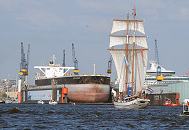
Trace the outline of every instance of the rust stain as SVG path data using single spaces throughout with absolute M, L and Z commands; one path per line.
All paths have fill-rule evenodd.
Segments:
M 76 102 L 90 103 L 103 102 L 107 102 L 109 98 L 109 94 L 105 93 L 98 94 L 96 93 L 89 93 L 91 94 L 87 93 L 72 93 L 68 95 L 68 97 L 71 101 Z

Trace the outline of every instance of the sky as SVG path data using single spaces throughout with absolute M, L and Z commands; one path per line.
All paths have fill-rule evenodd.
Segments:
M 62 52 L 64 48 L 66 51 L 66 66 L 73 66 L 71 44 L 74 43 L 76 56 L 79 62 L 79 68 L 82 74 L 89 74 L 93 73 L 93 64 L 96 64 L 96 73 L 101 74 L 106 74 L 107 65 L 110 55 L 108 51 L 109 41 L 109 36 L 111 29 L 113 19 L 122 19 L 126 18 L 128 12 L 131 12 L 134 4 L 133 0 L 32 0 L 28 1 L 24 0 L 0 0 L 0 79 L 4 78 L 15 79 L 18 75 L 20 60 L 20 43 L 24 42 L 25 52 L 27 51 L 27 44 L 30 44 L 31 49 L 30 52 L 29 68 L 30 72 L 29 79 L 33 83 L 36 70 L 34 70 L 34 66 L 39 65 L 47 65 L 53 54 L 56 56 L 56 63 L 62 64 Z M 189 35 L 189 7 L 189 0 L 180 0 L 136 0 L 136 6 L 137 18 L 144 20 L 144 24 L 149 50 L 149 60 L 154 60 L 154 39 L 158 39 L 158 47 L 160 63 L 162 65 L 166 68 L 171 70 L 175 70 L 178 75 L 182 75 L 189 71 L 189 61 L 187 57 L 189 54 L 189 43 L 188 39 Z M 115 73 L 115 68 L 114 68 L 113 72 Z

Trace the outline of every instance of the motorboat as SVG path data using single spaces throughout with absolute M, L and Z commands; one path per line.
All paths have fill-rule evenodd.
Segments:
M 42 100 L 40 100 L 36 103 L 40 104 L 44 104 L 44 101 Z
M 58 103 L 56 101 L 52 100 L 50 100 L 49 103 L 51 105 L 56 105 Z

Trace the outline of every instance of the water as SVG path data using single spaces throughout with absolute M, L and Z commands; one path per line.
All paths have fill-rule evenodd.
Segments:
M 183 117 L 179 116 L 182 109 L 182 107 L 159 107 L 151 106 L 145 109 L 141 110 L 130 110 L 128 111 L 115 109 L 112 105 L 74 105 L 68 104 L 70 105 L 64 105 L 60 104 L 55 106 L 46 104 L 40 105 L 42 104 L 0 104 L 0 128 L 5 130 L 26 129 L 36 130 L 37 129 L 61 129 L 59 130 L 66 129 L 91 129 L 102 130 L 111 129 L 115 130 L 120 129 L 142 129 L 146 130 L 157 129 L 189 129 L 189 117 Z

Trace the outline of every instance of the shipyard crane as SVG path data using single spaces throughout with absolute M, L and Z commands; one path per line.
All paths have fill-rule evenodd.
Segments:
M 108 66 L 107 73 L 110 74 L 112 73 L 112 56 L 110 56 L 110 58 L 108 62 Z
M 24 52 L 24 49 L 23 42 L 21 42 L 21 56 L 20 71 L 19 72 L 20 78 L 24 76 L 27 76 L 28 74 L 28 70 L 29 60 L 30 48 L 30 44 L 28 44 L 27 58 L 27 60 L 25 56 L 26 56 Z
M 30 44 L 28 44 L 28 48 L 27 55 L 24 53 L 24 49 L 23 42 L 21 42 L 21 59 L 20 66 L 20 70 L 18 74 L 19 74 L 18 87 L 18 103 L 22 103 L 23 101 L 27 101 L 28 93 L 25 91 L 25 92 L 24 94 L 22 90 L 25 86 L 25 90 L 27 89 L 27 79 L 26 79 L 28 75 L 28 70 L 29 60 L 30 48 Z
M 79 72 L 78 65 L 78 61 L 75 56 L 75 52 L 74 43 L 72 43 L 72 57 L 74 65 L 74 69 L 75 68 L 73 71 L 75 75 L 78 75 L 80 71 Z
M 29 61 L 30 49 L 30 44 L 28 44 L 27 57 L 27 62 L 26 60 L 27 64 L 27 71 L 29 71 Z
M 63 61 L 62 66 L 65 67 L 66 66 L 65 55 L 65 48 L 63 51 Z
M 161 66 L 159 64 L 159 58 L 158 51 L 157 40 L 155 40 L 155 56 L 157 67 L 156 74 L 157 72 L 156 79 L 158 81 L 162 81 L 164 78 L 161 72 Z

